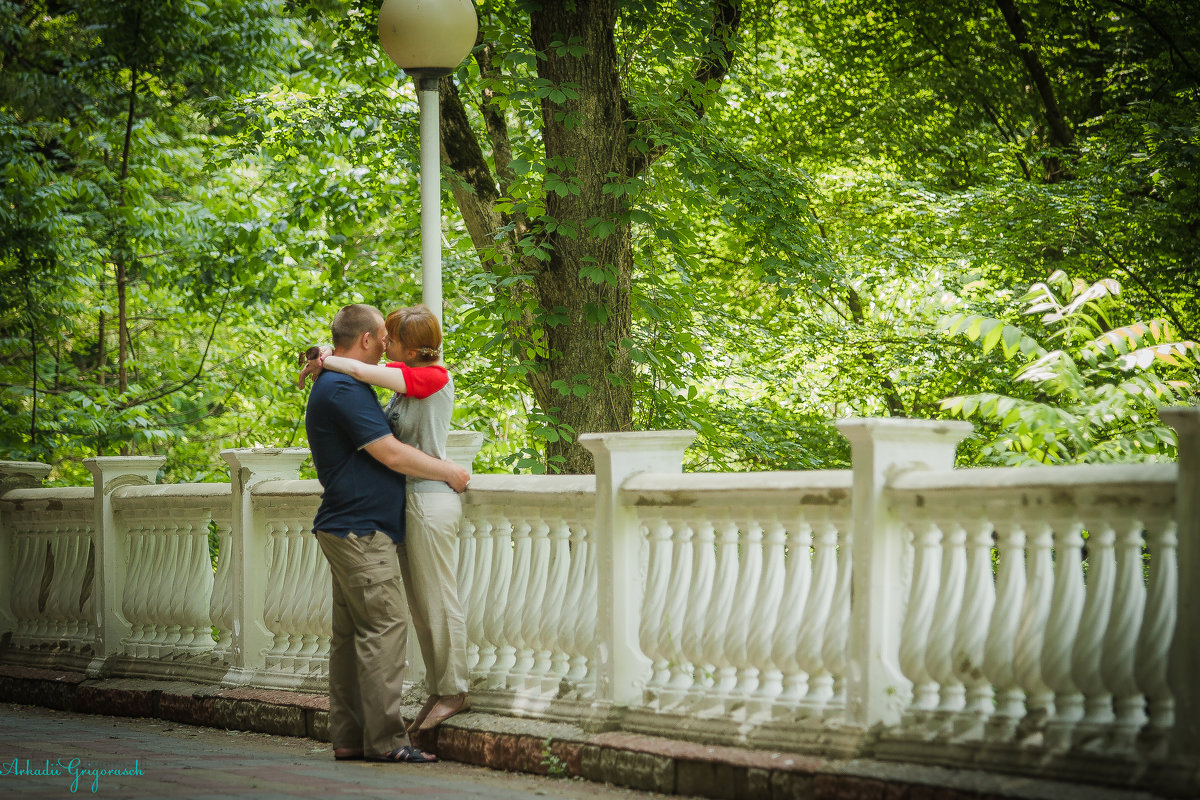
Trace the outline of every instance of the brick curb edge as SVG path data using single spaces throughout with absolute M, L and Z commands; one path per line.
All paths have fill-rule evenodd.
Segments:
M 1064 784 L 988 773 L 908 765 L 880 766 L 879 762 L 848 761 L 699 744 L 626 733 L 586 734 L 567 726 L 520 721 L 471 712 L 452 719 L 418 744 L 445 759 L 501 770 L 579 778 L 646 791 L 737 800 L 992 800 L 1066 797 Z M 141 679 L 92 679 L 81 673 L 0 664 L 0 702 L 41 706 L 70 712 L 152 718 L 193 725 L 330 741 L 327 696 L 294 692 L 221 687 L 180 681 Z M 1149 794 L 1092 787 L 1070 787 L 1091 789 L 1086 797 L 1151 798 Z

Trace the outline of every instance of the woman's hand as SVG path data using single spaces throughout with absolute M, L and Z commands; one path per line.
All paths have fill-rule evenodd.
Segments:
M 311 375 L 314 381 L 322 370 L 325 357 L 331 354 L 333 348 L 329 345 L 311 346 L 300 358 L 302 369 L 298 376 L 298 388 L 303 388 L 306 377 Z

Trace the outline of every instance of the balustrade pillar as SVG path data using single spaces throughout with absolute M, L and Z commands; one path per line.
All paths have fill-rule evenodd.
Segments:
M 903 577 L 899 570 L 904 544 L 903 532 L 890 515 L 883 495 L 887 482 L 899 471 L 914 468 L 951 469 L 956 446 L 973 429 L 969 423 L 886 418 L 874 419 L 848 419 L 837 422 L 838 429 L 851 442 L 853 474 L 853 578 L 846 709 L 848 723 L 869 728 L 877 723 L 898 724 L 910 686 L 898 666 L 901 620 Z
M 15 582 L 13 571 L 13 557 L 14 539 L 7 507 L 0 503 L 0 637 L 13 632 L 16 627 L 16 618 L 12 611 L 12 588 Z M 0 501 L 8 491 L 15 489 L 39 487 L 51 470 L 51 466 L 38 462 L 13 462 L 5 461 L 0 463 Z
M 93 580 L 92 584 L 94 619 L 96 633 L 95 654 L 100 660 L 122 652 L 122 640 L 129 634 L 130 628 L 121 611 L 124 598 L 126 570 L 128 559 L 126 530 L 118 530 L 114 517 L 112 502 L 113 491 L 123 486 L 151 484 L 155 482 L 159 469 L 166 460 L 164 456 L 118 456 L 87 458 L 83 463 L 92 475 L 94 487 Z
M 271 647 L 274 637 L 266 625 L 265 612 L 269 565 L 267 560 L 269 532 L 265 517 L 255 506 L 252 495 L 258 485 L 268 481 L 297 479 L 300 466 L 310 452 L 305 448 L 252 448 L 222 450 L 221 457 L 229 464 L 232 494 L 231 553 L 219 553 L 219 559 L 231 558 L 230 588 L 233 595 L 233 626 L 229 656 L 232 668 L 238 671 L 253 671 L 265 667 L 265 654 Z
M 484 434 L 479 432 L 464 430 L 455 430 L 448 433 L 446 448 L 446 456 L 469 472 L 473 472 L 473 461 L 481 449 L 484 441 Z
M 1190 761 L 1193 765 L 1200 760 L 1200 682 L 1196 677 L 1200 670 L 1200 589 L 1193 577 L 1200 574 L 1200 406 L 1163 408 L 1159 410 L 1161 419 L 1176 430 L 1178 446 L 1178 473 L 1176 493 L 1177 553 L 1178 575 L 1186 577 L 1178 583 L 1177 616 L 1168 665 L 1168 683 L 1174 699 L 1174 724 L 1170 742 L 1171 753 L 1182 761 Z
M 620 500 L 620 489 L 628 477 L 641 472 L 679 474 L 682 470 L 682 454 L 697 435 L 692 431 L 583 433 L 578 441 L 593 454 L 596 470 L 596 524 L 594 539 L 596 549 L 598 586 L 596 653 L 597 676 L 596 699 L 601 706 L 628 706 L 640 700 L 640 681 L 645 677 L 646 661 L 638 642 L 642 594 L 639 564 L 640 526 L 635 513 Z

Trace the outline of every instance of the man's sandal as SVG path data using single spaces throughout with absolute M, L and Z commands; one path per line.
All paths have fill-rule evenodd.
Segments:
M 375 756 L 367 756 L 365 760 L 371 762 L 400 763 L 433 763 L 439 760 L 437 756 L 431 753 L 427 753 L 411 745 L 406 745 L 383 755 Z

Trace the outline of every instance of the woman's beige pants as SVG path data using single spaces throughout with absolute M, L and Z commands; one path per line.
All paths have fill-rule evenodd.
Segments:
M 465 620 L 457 584 L 458 535 L 462 509 L 460 496 L 453 493 L 429 492 L 408 492 L 405 543 L 398 548 L 400 564 L 413 627 L 422 653 L 426 671 L 426 684 L 430 694 L 444 696 L 465 693 L 469 688 Z

